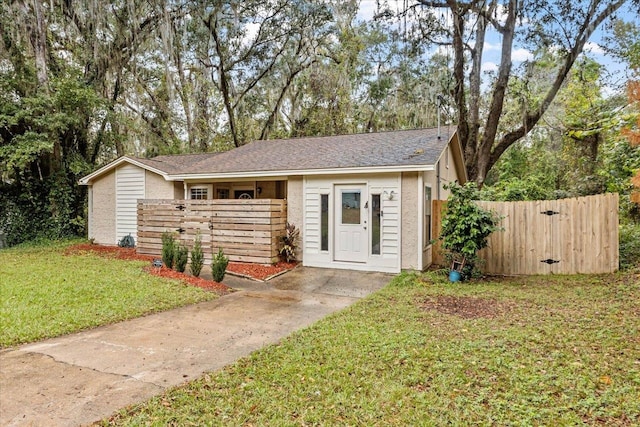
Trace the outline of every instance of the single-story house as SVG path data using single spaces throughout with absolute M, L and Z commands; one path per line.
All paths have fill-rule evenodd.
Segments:
M 287 200 L 287 220 L 301 230 L 300 258 L 305 266 L 341 268 L 374 271 L 397 272 L 403 269 L 423 269 L 431 265 L 431 201 L 446 199 L 449 193 L 442 186 L 453 181 L 464 183 L 467 179 L 462 149 L 454 127 L 436 128 L 331 136 L 256 141 L 223 153 L 165 155 L 152 158 L 121 157 L 81 179 L 79 184 L 88 186 L 88 236 L 97 243 L 113 245 L 129 233 L 135 237 L 137 228 L 136 208 L 138 199 L 197 199 L 266 198 Z

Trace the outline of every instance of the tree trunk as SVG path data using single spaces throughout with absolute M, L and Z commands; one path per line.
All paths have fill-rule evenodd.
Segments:
M 49 85 L 47 65 L 47 42 L 46 27 L 41 5 L 40 0 L 32 0 L 35 20 L 33 27 L 31 30 L 31 41 L 34 51 L 37 79 L 41 90 L 48 94 L 49 91 Z

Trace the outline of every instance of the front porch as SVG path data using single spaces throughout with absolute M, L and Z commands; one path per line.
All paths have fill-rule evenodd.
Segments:
M 230 261 L 269 264 L 278 261 L 278 251 L 279 237 L 285 235 L 285 228 L 287 220 L 287 201 L 280 199 L 248 199 L 181 200 L 168 200 L 146 199 L 138 201 L 137 212 L 137 253 L 161 257 L 162 248 L 161 236 L 165 232 L 174 232 L 177 236 L 177 240 L 191 250 L 197 234 L 200 233 L 206 263 L 210 264 L 213 255 L 221 248 Z

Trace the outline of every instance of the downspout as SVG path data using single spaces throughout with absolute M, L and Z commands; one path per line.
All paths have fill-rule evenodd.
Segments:
M 93 238 L 92 233 L 93 222 L 92 218 L 93 214 L 93 196 L 92 185 L 88 185 L 88 197 L 87 201 L 88 205 L 87 228 L 87 238 L 89 239 Z
M 188 195 L 187 188 L 187 182 L 185 181 L 183 181 L 184 195 L 184 196 L 183 200 L 187 200 L 188 199 L 187 196 Z
M 424 206 L 425 202 L 424 187 L 424 173 L 419 171 L 418 176 L 418 192 L 417 192 L 419 199 L 417 204 L 418 216 L 418 240 L 418 249 L 417 253 L 418 259 L 418 270 L 422 271 L 424 267 Z
M 437 200 L 441 200 L 441 184 L 440 165 L 440 159 L 437 163 L 436 167 L 437 171 L 437 196 L 436 194 Z

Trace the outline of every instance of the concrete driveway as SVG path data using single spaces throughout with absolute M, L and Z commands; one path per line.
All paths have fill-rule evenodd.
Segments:
M 108 416 L 124 406 L 144 400 L 163 392 L 167 388 L 192 380 L 207 372 L 219 369 L 268 344 L 276 342 L 296 330 L 301 329 L 383 287 L 393 276 L 386 274 L 300 267 L 272 280 L 268 284 L 226 276 L 225 283 L 239 291 L 215 300 L 148 316 L 71 335 L 39 342 L 0 352 L 0 426 L 32 425 L 53 426 L 67 426 L 88 424 Z

